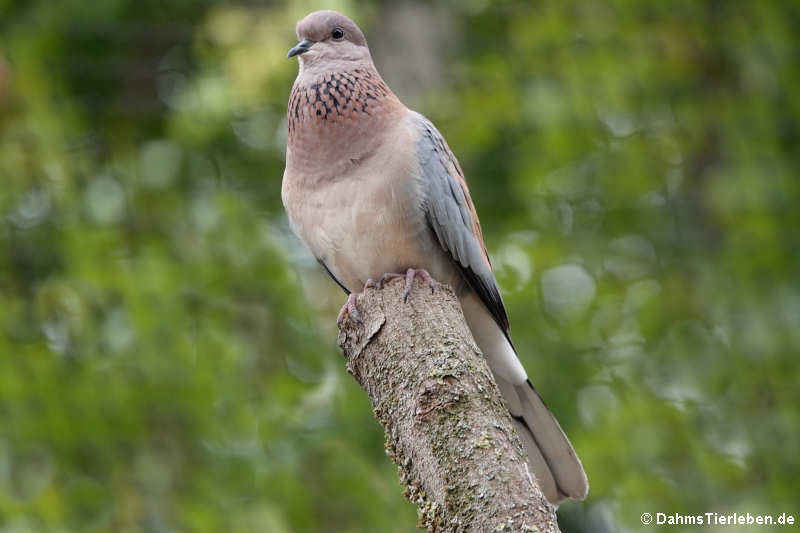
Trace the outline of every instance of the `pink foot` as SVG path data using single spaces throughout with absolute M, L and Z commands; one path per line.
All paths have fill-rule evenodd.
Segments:
M 337 317 L 337 326 L 340 326 L 344 320 L 345 316 L 349 315 L 356 323 L 361 324 L 363 323 L 356 306 L 356 301 L 357 293 L 350 293 L 345 304 L 342 307 Z
M 430 285 L 432 294 L 434 291 L 434 280 L 426 270 L 420 269 L 409 268 L 405 274 L 393 273 L 385 273 L 380 279 L 377 284 L 378 288 L 382 288 L 387 281 L 401 277 L 405 277 L 405 289 L 403 295 L 404 302 L 406 303 L 412 289 L 414 279 L 417 275 Z
M 428 283 L 431 289 L 431 294 L 434 294 L 434 281 L 430 275 L 426 270 L 409 268 L 406 273 L 405 278 L 405 288 L 403 297 L 404 302 L 407 302 L 408 296 L 410 295 L 413 285 L 414 277 L 417 276 L 421 277 L 426 283 Z
M 435 282 L 428 272 L 423 269 L 419 269 L 409 268 L 405 274 L 393 273 L 386 273 L 376 282 L 370 278 L 364 285 L 364 290 L 369 288 L 376 289 L 382 289 L 386 282 L 401 277 L 405 278 L 405 287 L 402 300 L 406 303 L 412 290 L 414 278 L 418 276 L 430 285 L 431 293 L 434 293 Z M 358 324 L 364 324 L 356 306 L 357 296 L 361 293 L 350 293 L 345 304 L 342 307 L 337 317 L 337 326 L 341 326 L 347 314 Z
M 346 316 L 350 315 L 355 322 L 359 324 L 363 323 L 356 306 L 357 296 L 361 293 L 350 293 L 345 304 L 343 306 L 337 316 L 337 325 L 340 326 Z M 364 286 L 363 290 L 370 288 L 379 288 L 379 285 L 373 279 L 368 279 Z

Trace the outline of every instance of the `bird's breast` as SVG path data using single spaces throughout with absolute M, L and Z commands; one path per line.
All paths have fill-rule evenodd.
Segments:
M 323 133 L 335 125 L 358 128 L 358 121 L 364 117 L 377 116 L 390 108 L 402 105 L 374 69 L 368 68 L 356 68 L 352 70 L 331 71 L 310 79 L 298 78 L 292 89 L 287 110 L 287 127 L 290 144 L 296 132 L 310 128 L 319 133 Z
M 331 175 L 343 174 L 353 165 L 370 156 L 381 144 L 383 138 L 407 111 L 373 68 L 365 68 L 328 72 L 312 77 L 300 76 L 294 84 L 287 109 L 287 163 L 308 175 L 327 173 Z
M 401 125 L 390 132 L 384 142 L 389 144 L 372 151 L 364 159 L 344 165 L 345 171 L 322 180 L 314 180 L 287 166 L 283 189 L 284 202 L 294 230 L 307 244 L 317 258 L 323 261 L 337 279 L 351 291 L 360 291 L 367 279 L 377 279 L 385 272 L 398 272 L 410 267 L 430 268 L 431 258 L 436 253 L 421 205 L 417 168 L 410 150 L 415 144 L 411 131 Z

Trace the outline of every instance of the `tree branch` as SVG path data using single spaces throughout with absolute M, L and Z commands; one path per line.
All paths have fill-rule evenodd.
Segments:
M 358 310 L 363 321 L 360 325 L 348 317 L 340 327 L 339 343 L 347 359 L 347 369 L 370 396 L 376 415 L 385 430 L 387 451 L 396 464 L 406 497 L 418 506 L 419 526 L 431 532 L 558 532 L 555 509 L 548 503 L 528 471 L 525 453 L 490 371 L 466 324 L 457 298 L 449 287 L 437 283 L 433 295 L 427 284 L 417 279 L 407 304 L 402 302 L 403 278 L 386 284 L 383 289 L 367 289 L 358 299 Z

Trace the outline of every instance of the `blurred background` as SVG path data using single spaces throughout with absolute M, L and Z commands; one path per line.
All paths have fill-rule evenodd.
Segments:
M 366 396 L 346 373 L 336 342 L 335 314 L 345 298 L 291 234 L 279 199 L 285 144 L 284 110 L 298 64 L 285 58 L 298 19 L 314 9 L 331 8 L 349 14 L 365 30 L 378 68 L 401 99 L 436 122 L 465 168 L 511 319 L 513 337 L 530 375 L 572 439 L 591 480 L 588 500 L 563 504 L 559 512 L 563 532 L 643 531 L 641 513 L 800 513 L 800 282 L 800 96 L 800 8 L 793 2 L 689 1 L 678 2 L 457 0 L 439 2 L 311 1 L 0 0 L 0 532 L 414 532 L 416 509 L 405 500 Z

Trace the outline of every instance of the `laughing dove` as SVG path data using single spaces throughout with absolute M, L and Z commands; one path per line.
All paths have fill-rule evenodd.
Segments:
M 431 276 L 455 289 L 474 339 L 485 356 L 529 455 L 528 461 L 547 499 L 555 505 L 566 498 L 584 499 L 589 487 L 582 465 L 564 432 L 532 386 L 510 340 L 508 319 L 482 236 L 481 228 L 460 165 L 437 129 L 425 117 L 405 107 L 376 71 L 364 35 L 350 19 L 334 11 L 317 11 L 303 18 L 296 26 L 299 42 L 287 55 L 299 58 L 299 72 L 291 92 L 287 118 L 288 137 L 282 197 L 292 227 L 335 281 L 349 295 L 345 310 L 358 317 L 353 297 L 369 281 L 393 272 L 405 272 L 409 291 L 414 275 Z

